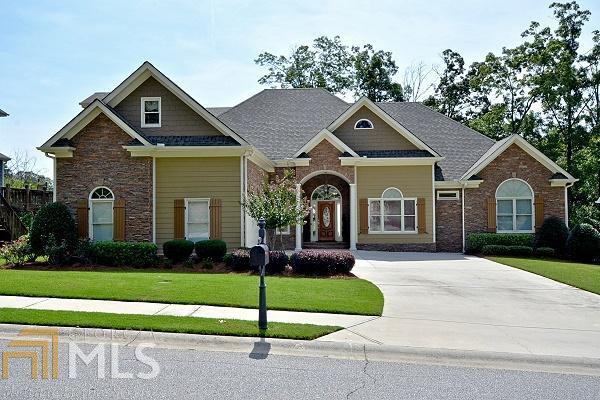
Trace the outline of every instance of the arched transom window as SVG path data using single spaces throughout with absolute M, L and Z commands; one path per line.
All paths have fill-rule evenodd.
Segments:
M 313 192 L 311 200 L 333 200 L 341 198 L 341 194 L 337 188 L 331 185 L 326 184 L 317 187 Z
M 533 232 L 533 201 L 534 197 L 532 189 L 525 181 L 516 178 L 506 180 L 498 186 L 496 193 L 497 229 L 498 232 Z
M 374 127 L 373 123 L 370 120 L 366 119 L 359 119 L 355 124 L 354 129 L 373 129 Z
M 112 191 L 105 187 L 98 187 L 90 193 L 90 239 L 94 241 L 102 241 L 113 240 L 113 217 L 114 195 Z
M 382 194 L 380 198 L 369 198 L 369 233 L 416 233 L 417 228 L 416 205 L 417 198 L 406 198 L 398 188 L 388 188 Z

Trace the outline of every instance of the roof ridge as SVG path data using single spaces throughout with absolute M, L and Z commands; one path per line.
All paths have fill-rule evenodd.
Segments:
M 225 115 L 229 113 L 231 111 L 246 103 L 255 98 L 262 93 L 270 89 L 262 89 L 262 90 L 249 97 L 235 105 L 230 107 L 228 110 L 218 116 L 215 116 L 216 118 L 221 119 L 220 117 Z M 221 121 L 224 123 L 226 122 Z

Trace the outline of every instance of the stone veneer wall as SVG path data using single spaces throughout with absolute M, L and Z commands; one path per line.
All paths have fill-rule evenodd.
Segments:
M 92 190 L 99 186 L 105 186 L 112 190 L 116 199 L 124 199 L 126 203 L 125 209 L 126 223 L 125 233 L 127 241 L 152 241 L 152 159 L 148 157 L 133 157 L 121 147 L 127 144 L 133 139 L 102 113 L 71 139 L 75 150 L 72 158 L 57 158 L 57 200 L 66 204 L 75 215 L 77 200 L 88 199 Z
M 511 178 L 519 178 L 529 183 L 536 196 L 542 195 L 544 202 L 544 217 L 555 216 L 565 219 L 564 187 L 551 187 L 549 179 L 553 173 L 545 167 L 518 146 L 513 144 L 486 167 L 478 174 L 484 181 L 479 188 L 465 189 L 465 230 L 467 235 L 474 232 L 487 232 L 487 209 L 486 202 L 488 198 L 494 198 L 497 187 L 504 181 Z

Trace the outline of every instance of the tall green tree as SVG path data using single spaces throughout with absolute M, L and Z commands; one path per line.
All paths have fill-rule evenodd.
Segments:
M 354 92 L 357 97 L 365 96 L 374 102 L 391 101 L 404 101 L 404 95 L 402 87 L 400 83 L 394 82 L 393 77 L 398 72 L 398 68 L 392 57 L 392 53 L 381 50 L 375 51 L 372 45 L 368 44 L 361 48 L 356 46 L 352 48 L 353 53 L 354 73 Z

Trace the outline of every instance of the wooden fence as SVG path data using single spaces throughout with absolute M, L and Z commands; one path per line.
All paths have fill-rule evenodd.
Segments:
M 7 187 L 0 187 L 0 194 L 11 206 L 15 210 L 19 212 L 28 211 L 35 212 L 44 205 L 53 201 L 53 192 L 48 190 L 47 188 L 37 189 L 30 189 L 28 185 L 24 188 L 12 188 L 7 186 Z

